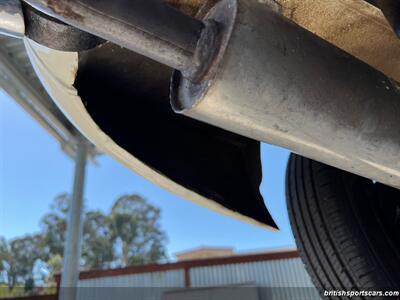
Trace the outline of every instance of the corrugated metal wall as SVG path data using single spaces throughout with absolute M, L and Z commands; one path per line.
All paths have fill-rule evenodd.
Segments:
M 191 287 L 198 287 L 218 286 L 244 284 L 252 285 L 260 287 L 260 299 L 303 299 L 307 300 L 316 299 L 320 299 L 316 290 L 313 285 L 309 276 L 306 272 L 303 263 L 299 257 L 294 259 L 286 259 L 256 262 L 225 265 L 220 266 L 200 267 L 194 268 L 190 270 Z
M 258 287 L 260 300 L 271 300 L 302 299 L 307 300 L 320 299 L 299 257 L 290 259 L 284 259 L 210 266 L 193 267 L 189 269 L 190 281 L 190 286 L 194 288 L 237 286 L 243 286 L 243 289 L 250 287 Z M 141 299 L 162 300 L 164 292 L 185 287 L 185 273 L 183 269 L 167 271 L 95 278 L 80 280 L 78 294 L 78 300 L 94 299 L 98 300 L 107 299 Z
M 120 300 L 124 299 L 135 300 L 161 300 L 163 293 L 171 289 L 182 288 L 184 287 L 184 270 L 172 270 L 170 271 L 156 272 L 137 274 L 125 275 L 87 279 L 79 281 L 78 300 Z
M 79 286 L 82 287 L 184 287 L 184 270 L 171 270 L 169 271 L 157 272 L 137 274 L 114 276 L 110 277 L 104 277 L 87 279 L 79 281 Z

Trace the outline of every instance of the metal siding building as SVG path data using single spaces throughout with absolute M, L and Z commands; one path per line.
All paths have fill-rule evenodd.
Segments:
M 156 300 L 161 300 L 165 292 L 169 290 L 184 287 L 184 270 L 177 270 L 126 275 L 122 275 L 106 277 L 93 278 L 79 281 L 78 295 L 77 300 L 106 300 L 119 299 L 145 300 L 149 299 Z
M 79 281 L 79 287 L 184 287 L 184 270 L 180 269 L 176 270 L 144 273 L 141 274 L 123 275 L 106 277 L 94 278 Z
M 272 299 L 282 300 L 289 299 L 302 299 L 307 300 L 320 299 L 296 251 L 278 252 L 188 261 L 166 264 L 131 267 L 123 269 L 85 272 L 81 273 L 79 284 L 78 299 L 135 299 L 148 300 L 177 299 L 196 299 L 201 295 L 202 300 L 214 299 L 216 295 L 225 295 L 226 299 L 237 297 L 242 294 L 251 295 L 251 299 L 267 300 Z M 228 296 L 230 291 L 232 296 Z
M 246 263 L 194 268 L 190 270 L 191 287 L 204 287 L 217 286 L 240 285 L 244 284 L 259 287 L 260 293 L 260 299 L 319 299 L 318 294 L 304 268 L 304 266 L 300 258 L 288 259 L 266 261 L 262 261 L 251 263 Z

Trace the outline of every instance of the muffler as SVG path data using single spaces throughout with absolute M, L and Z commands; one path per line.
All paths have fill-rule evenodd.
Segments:
M 222 26 L 222 43 L 208 73 L 201 81 L 191 82 L 176 71 L 172 82 L 171 102 L 175 111 L 196 119 L 251 138 L 284 147 L 302 155 L 400 189 L 400 92 L 394 83 L 381 73 L 286 19 L 267 6 L 254 1 L 244 0 L 223 0 L 210 11 L 206 18 L 214 19 Z

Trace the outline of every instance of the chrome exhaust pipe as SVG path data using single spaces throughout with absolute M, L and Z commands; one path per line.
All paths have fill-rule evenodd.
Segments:
M 208 73 L 201 81 L 195 83 L 185 78 L 177 70 L 172 81 L 171 102 L 175 111 L 247 137 L 284 147 L 302 155 L 400 189 L 400 94 L 397 86 L 383 74 L 281 16 L 266 5 L 250 0 L 222 0 L 209 13 L 206 18 L 213 19 L 221 24 L 223 36 L 220 49 Z

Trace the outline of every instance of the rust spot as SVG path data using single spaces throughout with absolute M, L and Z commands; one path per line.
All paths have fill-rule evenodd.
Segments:
M 203 5 L 208 1 L 206 0 L 167 0 L 166 2 L 172 6 L 192 16 L 195 16 L 202 5 Z
M 72 9 L 68 4 L 68 0 L 67 3 L 61 2 L 57 0 L 48 0 L 47 3 L 48 8 L 50 8 L 53 12 L 62 16 L 65 17 L 71 18 L 77 21 L 83 21 L 84 17 L 81 15 L 72 10 Z

